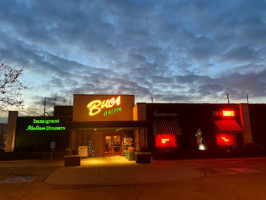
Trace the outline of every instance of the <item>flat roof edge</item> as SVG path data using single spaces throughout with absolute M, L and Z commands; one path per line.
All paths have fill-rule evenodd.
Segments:
M 135 95 L 121 94 L 73 94 L 73 96 L 134 96 L 135 98 Z

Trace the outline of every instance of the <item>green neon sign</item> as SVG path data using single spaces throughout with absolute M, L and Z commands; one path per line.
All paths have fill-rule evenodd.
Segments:
M 108 110 L 103 113 L 103 116 L 106 116 L 114 114 L 122 111 L 122 107 L 118 107 L 113 109 Z
M 47 119 L 33 119 L 33 125 L 28 125 L 27 129 L 25 130 L 28 131 L 62 131 L 66 130 L 66 127 L 60 126 L 53 126 L 53 124 L 59 124 L 60 122 L 60 120 L 58 119 L 51 119 L 53 120 Z
M 39 120 L 33 119 L 33 123 L 36 124 L 36 123 L 39 124 L 43 123 L 48 124 L 49 124 L 51 123 L 56 124 L 60 123 L 60 120 L 59 119 L 53 120 L 46 120 L 48 119 Z

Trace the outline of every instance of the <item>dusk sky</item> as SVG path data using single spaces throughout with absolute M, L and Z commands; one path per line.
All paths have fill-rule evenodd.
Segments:
M 251 103 L 266 103 L 266 1 L 260 0 L 232 0 L 228 1 L 220 0 L 170 0 L 166 1 L 158 0 L 94 0 L 82 1 L 32 0 L 14 1 L 0 0 L 0 51 L 1 61 L 18 68 L 24 66 L 23 75 L 20 79 L 28 88 L 23 91 L 23 96 L 25 103 L 24 111 L 19 112 L 31 115 L 32 109 L 37 106 L 42 107 L 38 104 L 43 98 L 56 94 L 70 98 L 76 93 L 93 94 L 136 94 L 136 102 L 151 102 L 151 95 L 155 102 L 227 103 L 226 95 L 228 92 L 232 103 L 246 102 L 247 93 Z

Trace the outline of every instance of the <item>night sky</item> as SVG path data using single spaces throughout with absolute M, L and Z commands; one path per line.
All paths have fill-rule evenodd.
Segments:
M 112 0 L 62 1 L 50 0 L 14 1 L 0 0 L 0 51 L 1 61 L 18 68 L 24 66 L 24 71 L 21 80 L 28 88 L 22 92 L 25 101 L 24 114 L 31 114 L 33 110 L 44 97 L 48 97 L 52 94 L 57 94 L 71 99 L 73 93 L 96 94 L 136 94 L 136 102 L 151 102 L 151 95 L 155 102 L 182 102 L 207 103 L 214 102 L 227 103 L 226 95 L 228 92 L 232 103 L 246 102 L 247 93 L 251 103 L 262 103 L 266 101 L 266 1 L 258 0 L 232 0 L 228 1 L 220 0 L 170 0 L 166 1 L 158 0 Z

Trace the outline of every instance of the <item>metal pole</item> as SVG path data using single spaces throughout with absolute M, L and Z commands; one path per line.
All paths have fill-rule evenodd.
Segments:
M 53 154 L 53 148 L 51 148 L 50 160 L 52 160 Z
M 69 147 L 69 155 L 72 155 L 72 129 L 70 129 L 69 134 L 70 132 L 69 136 L 70 134 Z
M 44 117 L 46 112 L 45 110 L 46 102 L 46 98 L 45 96 L 44 103 Z

